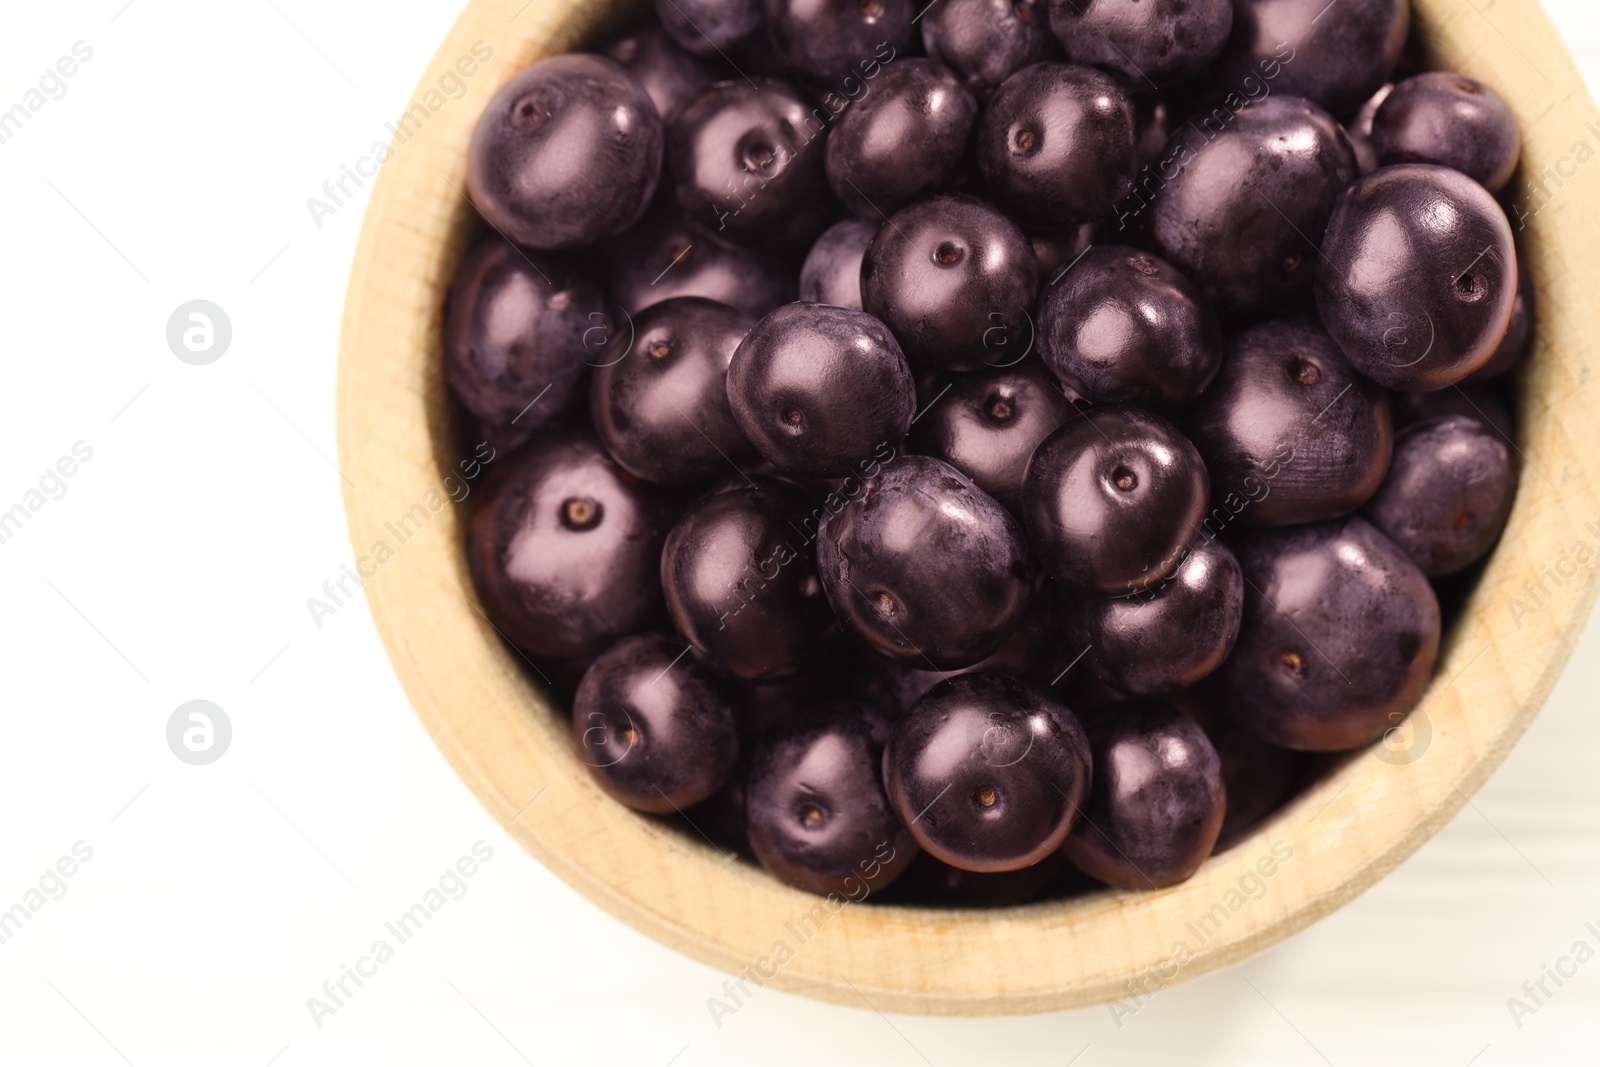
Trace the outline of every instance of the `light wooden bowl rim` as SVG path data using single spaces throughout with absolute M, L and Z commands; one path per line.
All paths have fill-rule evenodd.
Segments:
M 1518 418 L 1526 461 L 1516 507 L 1503 541 L 1442 651 L 1437 678 L 1395 746 L 1354 757 L 1184 884 L 1155 893 L 1110 892 L 1017 908 L 965 912 L 854 905 L 836 909 L 615 804 L 600 793 L 569 750 L 564 717 L 550 708 L 480 612 L 462 556 L 459 512 L 439 499 L 460 492 L 444 479 L 455 463 L 438 360 L 442 303 L 473 217 L 463 197 L 465 145 L 485 101 L 514 71 L 537 58 L 594 40 L 611 6 L 588 0 L 470 0 L 414 94 L 427 114 L 397 137 L 372 194 L 349 285 L 339 363 L 338 432 L 351 536 L 375 622 L 404 688 L 438 746 L 489 811 L 539 860 L 598 905 L 661 942 L 748 981 L 883 1011 L 1009 1015 L 1117 1000 L 1116 1011 L 1133 1010 L 1147 993 L 1250 956 L 1329 913 L 1377 881 L 1437 831 L 1498 766 L 1553 687 L 1590 613 L 1600 569 L 1574 563 L 1578 545 L 1600 555 L 1599 499 L 1600 431 L 1586 390 L 1588 339 L 1599 331 L 1593 212 L 1600 169 L 1571 163 L 1577 141 L 1600 148 L 1600 126 L 1574 66 L 1536 0 L 1503 0 L 1484 11 L 1459 0 L 1414 0 L 1416 29 L 1433 65 L 1484 79 L 1504 95 L 1523 122 L 1525 172 L 1543 181 L 1548 194 L 1518 193 L 1527 220 L 1526 247 L 1538 298 L 1537 350 L 1522 376 Z M 820 932 L 801 939 L 794 920 L 815 913 Z M 488 61 L 457 65 L 475 46 L 494 50 Z M 426 515 L 418 531 L 393 525 L 406 512 Z M 437 92 L 450 71 L 466 96 Z

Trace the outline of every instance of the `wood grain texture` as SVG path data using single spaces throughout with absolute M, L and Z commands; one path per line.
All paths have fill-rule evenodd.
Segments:
M 1362 892 L 1432 836 L 1488 777 L 1529 724 L 1565 664 L 1595 598 L 1600 568 L 1563 564 L 1578 543 L 1600 553 L 1600 427 L 1577 387 L 1587 379 L 1600 276 L 1594 261 L 1600 164 L 1571 162 L 1578 141 L 1600 151 L 1600 121 L 1564 48 L 1535 0 L 1416 0 L 1416 31 L 1432 65 L 1462 71 L 1497 87 L 1522 120 L 1527 178 L 1566 161 L 1540 191 L 1515 182 L 1538 300 L 1537 347 L 1522 376 L 1518 411 L 1525 471 L 1506 536 L 1444 646 L 1435 682 L 1394 746 L 1350 756 L 1340 768 L 1182 886 L 1150 893 L 1103 892 L 1087 898 L 979 913 L 852 905 L 820 913 L 828 936 L 802 941 L 793 925 L 820 903 L 663 825 L 635 816 L 600 794 L 569 749 L 563 713 L 548 706 L 479 609 L 461 550 L 461 514 L 453 506 L 434 509 L 460 456 L 450 439 L 438 341 L 445 293 L 474 221 L 463 195 L 465 148 L 477 115 L 497 87 L 530 61 L 596 39 L 617 9 L 585 0 L 472 0 L 422 78 L 416 100 L 479 41 L 495 52 L 458 100 L 446 102 L 399 143 L 376 183 L 354 263 L 344 319 L 339 372 L 339 438 L 352 542 L 358 558 L 389 557 L 364 565 L 367 599 L 400 681 L 441 750 L 491 813 L 542 863 L 619 918 L 674 948 L 732 973 L 750 972 L 782 942 L 794 954 L 760 980 L 801 994 L 888 1011 L 975 1014 L 1035 1012 L 1106 1001 L 1194 976 L 1244 958 L 1304 927 Z M 395 520 L 419 504 L 429 518 L 402 538 Z

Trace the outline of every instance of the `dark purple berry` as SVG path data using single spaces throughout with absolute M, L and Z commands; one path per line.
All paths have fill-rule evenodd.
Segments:
M 1428 72 L 1400 81 L 1376 111 L 1372 128 L 1372 142 L 1379 164 L 1426 163 L 1451 167 L 1482 183 L 1490 193 L 1498 193 L 1511 180 L 1521 154 L 1518 122 L 1501 95 L 1482 83 L 1452 72 Z
M 944 196 L 912 205 L 895 214 L 879 231 L 865 254 L 862 269 L 863 308 L 888 325 L 917 369 L 972 370 L 1014 362 L 1032 331 L 1028 314 L 1038 286 L 1037 264 L 1029 241 L 1018 226 L 991 205 L 968 195 Z
M 1065 613 L 1068 620 L 1067 656 L 1082 654 L 1084 666 L 1106 685 L 1129 695 L 1165 695 L 1185 690 L 1216 670 L 1231 652 L 1241 624 L 1244 596 L 1243 578 L 1235 555 L 1220 541 L 1202 535 L 1195 543 L 1171 577 L 1138 594 L 1113 598 L 1084 594 L 1068 598 Z
M 1071 62 L 1093 65 L 1110 71 L 1132 89 L 1155 89 L 1174 85 L 1197 74 L 1220 55 L 1228 40 L 1233 21 L 1232 0 L 1051 0 L 1050 24 Z
M 1243 625 L 1234 652 L 1217 674 L 1219 707 L 1239 724 L 1276 746 L 1305 751 L 1344 751 L 1372 743 L 1401 722 L 1421 697 L 1435 666 L 1440 640 L 1440 614 L 1435 594 L 1426 577 L 1400 548 L 1361 517 L 1276 530 L 1253 531 L 1235 544 L 1247 586 Z
M 1004 908 L 1020 906 L 1038 898 L 1061 871 L 1066 861 L 1063 853 L 1057 851 L 1031 866 L 1008 871 L 982 872 L 962 870 L 921 851 L 894 887 L 893 898 L 929 907 L 950 908 Z
M 467 548 L 472 571 L 489 620 L 508 641 L 537 656 L 576 657 L 596 654 L 620 638 L 649 624 L 661 611 L 659 565 L 662 542 L 678 511 L 677 499 L 624 473 L 586 429 L 551 428 L 497 471 L 492 489 L 471 519 Z
M 1479 419 L 1458 415 L 1410 426 L 1398 435 L 1389 475 L 1364 511 L 1366 518 L 1396 543 L 1428 577 L 1439 577 L 1461 571 L 1487 554 L 1503 529 L 1513 504 L 1518 473 L 1510 447 L 1500 434 Z
M 1353 118 L 1345 123 L 1346 130 L 1356 153 L 1360 174 L 1365 176 L 1379 167 L 1376 151 L 1372 142 L 1374 119 L 1379 108 L 1396 87 L 1390 82 L 1380 87 L 1358 110 Z
M 597 783 L 615 799 L 636 810 L 654 813 L 676 812 L 707 799 L 727 781 L 737 765 L 739 750 L 738 726 L 726 690 L 692 658 L 679 658 L 683 648 L 675 638 L 643 633 L 620 641 L 596 659 L 583 676 L 573 705 L 572 734 L 576 750 Z
M 664 30 L 683 48 L 698 56 L 720 56 L 724 58 L 760 28 L 763 20 L 761 0 L 655 0 L 656 13 Z
M 940 192 L 953 183 L 966 159 L 969 141 L 979 108 L 974 98 L 951 69 L 927 59 L 906 59 L 885 68 L 867 93 L 844 113 L 828 136 L 825 158 L 828 179 L 835 194 L 852 212 L 877 224 L 910 203 Z
M 897 342 L 882 322 L 865 313 L 821 304 L 792 303 L 772 312 L 752 329 L 735 354 L 728 375 L 728 395 L 736 421 L 755 448 L 781 472 L 800 475 L 839 477 L 899 446 L 914 414 L 915 394 L 911 374 Z
M 806 246 L 825 226 L 829 210 L 829 192 L 824 166 L 824 143 L 811 105 L 796 89 L 782 81 L 762 78 L 719 83 L 689 102 L 673 117 L 668 134 L 668 163 L 678 205 L 691 221 L 709 230 L 722 240 L 768 248 L 794 249 Z
M 1433 393 L 1394 393 L 1392 404 L 1395 430 L 1399 430 L 1418 423 L 1450 415 L 1462 415 L 1477 419 L 1492 429 L 1501 440 L 1514 447 L 1516 438 L 1514 421 L 1504 401 L 1488 385 L 1465 384 Z
M 602 358 L 591 385 L 591 411 L 597 433 L 613 457 L 626 469 L 647 480 L 670 485 L 690 484 L 729 474 L 756 456 L 734 420 L 727 398 L 726 376 L 733 354 L 757 320 L 733 308 L 706 299 L 690 297 L 656 303 L 634 318 L 630 334 L 619 334 Z
M 1221 109 L 1230 119 L 1217 132 L 1211 119 L 1178 129 L 1149 187 L 1144 184 L 1124 209 L 1124 221 L 1147 214 L 1154 249 L 1191 279 L 1225 313 L 1252 314 L 1274 308 L 1311 286 L 1318 244 L 1338 196 L 1358 174 L 1354 151 L 1342 128 L 1327 112 L 1307 101 L 1274 96 L 1234 113 Z
M 805 494 L 788 483 L 765 475 L 732 478 L 690 506 L 668 535 L 662 554 L 662 578 L 668 610 L 677 629 L 709 664 L 723 672 L 745 682 L 770 682 L 792 676 L 818 647 L 831 617 L 817 574 L 811 547 L 793 525 L 811 511 Z
M 1217 712 L 1208 705 L 1186 700 L 1182 705 L 1204 728 L 1220 758 L 1226 794 L 1226 812 L 1214 853 L 1220 853 L 1240 840 L 1283 803 L 1295 786 L 1303 762 L 1308 757 L 1269 744 Z
M 1223 825 L 1226 801 L 1221 761 L 1205 731 L 1193 719 L 1162 701 L 1146 700 L 1108 706 L 1087 717 L 1084 724 L 1091 744 L 1094 779 L 1087 805 L 1064 846 L 1067 857 L 1078 869 L 1112 886 L 1125 889 L 1163 888 L 1188 880 L 1213 851 Z
M 1167 412 L 1188 405 L 1209 385 L 1222 363 L 1223 341 L 1221 323 L 1196 286 L 1172 266 L 1150 254 L 1122 246 L 1104 245 L 1088 249 L 1071 269 L 1043 288 L 1038 307 L 1038 351 L 1047 366 L 1070 388 L 1096 404 L 1133 403 Z
M 758 249 L 726 245 L 713 238 L 709 230 L 694 224 L 675 211 L 668 209 L 651 212 L 643 221 L 608 246 L 605 256 L 607 286 L 614 301 L 629 314 L 636 314 L 654 304 L 676 297 L 700 297 L 726 304 L 758 318 L 797 297 L 797 275 L 789 259 Z
M 967 871 L 992 872 L 1016 870 L 1037 864 L 1061 847 L 1087 797 L 1091 773 L 1088 739 L 1073 712 L 1019 681 L 997 674 L 967 674 L 944 681 L 927 693 L 896 724 L 883 758 L 888 797 L 918 843 L 935 858 Z
M 661 117 L 638 80 L 613 61 L 597 55 L 565 54 L 544 59 L 516 75 L 489 102 L 473 133 L 468 152 L 467 181 L 472 202 L 493 227 L 510 240 L 529 247 L 544 249 L 570 248 L 623 232 L 642 216 L 655 191 L 661 171 L 664 133 Z
M 1332 340 L 1311 320 L 1280 320 L 1254 326 L 1230 339 L 1221 373 L 1186 417 L 1191 438 L 1205 459 L 1213 481 L 1214 505 L 1204 527 L 1216 536 L 1237 521 L 1243 525 L 1288 525 L 1334 518 L 1357 510 L 1376 490 L 1389 466 L 1393 437 L 1389 395 L 1354 371 Z
M 973 93 L 984 99 L 1015 72 L 1038 62 L 1058 58 L 1059 46 L 1049 29 L 1048 0 L 940 0 L 921 16 L 922 40 L 929 56 L 959 72 Z
M 995 651 L 969 667 L 952 670 L 933 670 L 925 662 L 919 667 L 910 663 L 891 662 L 878 655 L 867 655 L 862 658 L 874 667 L 861 666 L 860 676 L 873 691 L 881 693 L 896 718 L 937 684 L 953 676 L 983 672 L 1005 675 L 1027 683 L 1047 694 L 1056 695 L 1053 685 L 1060 680 L 1074 654 L 1063 653 L 1061 617 L 1053 602 L 1056 598 L 1054 585 L 1043 584 L 1034 594 L 1024 618 Z
M 879 223 L 856 219 L 847 219 L 830 226 L 814 243 L 802 266 L 799 284 L 801 301 L 826 304 L 862 311 L 861 284 L 861 265 L 865 253 L 879 229 Z
M 952 376 L 945 390 L 919 418 L 907 440 L 912 451 L 941 459 L 970 477 L 979 488 L 1019 515 L 1027 464 L 1036 447 L 1074 412 L 1054 378 L 1037 359 L 1024 359 L 1012 367 Z
M 1055 579 L 1072 586 L 1116 596 L 1145 589 L 1174 572 L 1195 536 L 1206 513 L 1209 488 L 1206 467 L 1195 447 L 1161 416 L 1134 408 L 1098 407 L 1070 420 L 1038 446 L 1026 470 L 1023 511 L 1029 538 L 1041 566 Z
M 857 491 L 825 519 L 818 538 L 818 568 L 828 599 L 841 622 L 881 655 L 920 669 L 952 670 L 973 665 L 996 650 L 1023 618 L 1032 588 L 1032 565 L 1020 525 L 1003 507 L 955 469 L 934 458 L 908 455 L 893 459 L 851 486 Z
M 1253 84 L 1266 83 L 1274 94 L 1308 98 L 1337 115 L 1349 115 L 1383 85 L 1393 71 L 1405 43 L 1410 23 L 1410 0 L 1339 0 L 1331 12 L 1327 0 L 1234 0 L 1233 36 L 1215 71 L 1216 81 L 1230 90 L 1249 91 Z
M 458 270 L 447 301 L 443 346 L 446 379 L 464 406 L 483 424 L 484 430 L 514 448 L 566 408 L 581 389 L 585 372 L 600 359 L 612 323 L 599 285 L 589 270 L 573 260 L 520 249 L 497 238 L 487 238 L 469 253 Z
M 603 49 L 606 56 L 619 64 L 637 79 L 654 104 L 664 123 L 685 103 L 718 80 L 718 72 L 711 64 L 685 51 L 666 34 L 660 26 L 647 25 L 613 41 Z
M 1165 149 L 1180 121 L 1179 110 L 1174 100 L 1163 94 L 1136 91 L 1132 97 L 1135 106 L 1137 159 L 1141 168 L 1155 168 L 1165 157 Z
M 748 837 L 761 865 L 782 882 L 820 895 L 835 894 L 856 902 L 891 885 L 919 851 L 888 801 L 881 779 L 883 745 L 889 734 L 888 722 L 871 710 L 846 704 L 815 709 L 762 744 L 753 755 L 747 789 Z
M 837 91 L 847 91 L 853 82 L 870 80 L 905 51 L 911 39 L 915 12 L 911 0 L 764 0 L 769 38 L 780 60 L 802 78 Z
M 1126 92 L 1108 75 L 1093 68 L 1041 62 L 1016 72 L 996 91 L 980 121 L 976 140 L 977 162 L 992 198 L 1027 226 L 1044 230 L 1064 228 L 1102 217 L 1131 190 L 1137 164 L 1135 110 Z
M 1517 293 L 1518 273 L 1510 225 L 1502 209 L 1481 185 L 1457 171 L 1432 165 L 1411 164 L 1383 168 L 1360 180 L 1341 196 L 1328 224 L 1316 277 L 1316 299 L 1322 322 L 1358 371 L 1387 388 L 1427 393 L 1459 382 L 1489 362 L 1507 331 Z
M 697 836 L 702 836 L 724 853 L 753 858 L 746 831 L 747 820 L 745 795 L 747 770 L 742 759 L 725 784 L 704 801 L 682 812 L 682 818 L 688 825 L 685 829 Z M 741 742 L 741 757 L 747 753 L 747 744 Z
M 1041 289 L 1046 289 L 1058 281 L 1070 267 L 1074 265 L 1085 252 L 1096 245 L 1105 243 L 1103 224 L 1092 221 L 1066 230 L 1032 234 L 1030 238 L 1038 263 Z

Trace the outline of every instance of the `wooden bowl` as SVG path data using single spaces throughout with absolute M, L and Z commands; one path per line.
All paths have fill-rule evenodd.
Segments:
M 1600 123 L 1571 60 L 1536 0 L 1415 0 L 1415 32 L 1428 66 L 1464 72 L 1496 87 L 1522 121 L 1524 164 L 1515 188 L 1537 300 L 1537 344 L 1519 383 L 1518 426 L 1526 463 L 1514 511 L 1502 542 L 1443 645 L 1437 675 L 1418 711 L 1384 743 L 1353 756 L 1186 883 L 1160 892 L 1113 892 L 1001 910 L 947 911 L 861 904 L 834 910 L 672 828 L 628 811 L 599 792 L 569 747 L 564 710 L 551 707 L 482 614 L 462 555 L 462 511 L 445 500 L 474 484 L 459 478 L 438 340 L 445 293 L 475 222 L 464 195 L 466 146 L 478 114 L 499 85 L 532 60 L 599 41 L 619 7 L 588 0 L 471 0 L 429 68 L 373 191 L 349 286 L 339 369 L 339 439 L 351 536 L 375 622 L 403 685 L 437 745 L 491 813 L 539 860 L 610 913 L 664 943 L 730 973 L 817 998 L 890 1011 L 965 1014 L 1038 1012 L 1131 997 L 1245 958 L 1329 913 L 1381 878 L 1438 830 L 1497 767 L 1551 690 L 1589 615 L 1600 570 L 1589 561 L 1600 552 L 1600 429 L 1587 385 L 1589 339 L 1600 332 L 1595 206 L 1600 203 Z M 442 81 L 467 86 L 463 99 L 437 92 Z M 818 931 L 802 941 L 802 916 Z

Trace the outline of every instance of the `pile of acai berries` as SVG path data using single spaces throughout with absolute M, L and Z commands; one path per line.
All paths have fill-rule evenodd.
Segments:
M 658 19 L 590 53 L 554 56 L 517 73 L 489 103 L 469 144 L 468 195 L 486 225 L 456 274 L 444 325 L 445 376 L 460 404 L 464 440 L 494 445 L 487 491 L 474 496 L 467 549 L 484 612 L 570 709 L 573 748 L 608 795 L 752 856 L 781 882 L 818 893 L 950 904 L 1011 904 L 1097 882 L 1130 889 L 1174 885 L 1281 805 L 1327 758 L 1395 736 L 1435 671 L 1442 617 L 1506 525 L 1518 477 L 1505 378 L 1529 345 L 1530 307 L 1501 193 L 1518 165 L 1519 130 L 1503 98 L 1469 77 L 1408 69 L 1408 0 L 885 0 L 657 0 Z

